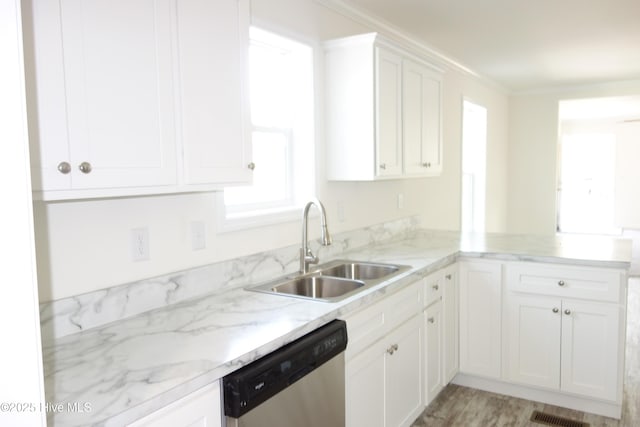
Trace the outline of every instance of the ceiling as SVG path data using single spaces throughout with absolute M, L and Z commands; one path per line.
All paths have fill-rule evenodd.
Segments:
M 515 92 L 552 87 L 640 79 L 640 0 L 538 0 L 534 1 L 514 0 L 344 0 L 343 2 L 401 31 L 408 36 L 426 46 Z

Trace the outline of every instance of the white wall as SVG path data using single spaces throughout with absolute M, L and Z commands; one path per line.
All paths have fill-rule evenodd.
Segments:
M 515 233 L 540 234 L 554 234 L 556 229 L 556 195 L 558 116 L 558 104 L 559 100 L 630 95 L 640 94 L 640 80 L 543 91 L 532 93 L 515 94 L 510 97 L 509 104 L 508 194 L 508 207 L 507 212 L 508 224 L 507 231 Z
M 2 267 L 3 283 L 0 287 L 0 335 L 2 339 L 2 350 L 0 354 L 0 401 L 2 405 L 14 403 L 26 405 L 24 410 L 2 408 L 0 412 L 0 426 L 46 426 L 45 413 L 40 411 L 40 405 L 44 400 L 44 391 L 37 290 L 36 285 L 34 239 L 32 221 L 31 194 L 24 86 L 22 51 L 20 0 L 0 1 L 0 56 L 2 63 L 0 70 L 0 115 L 2 122 L 0 129 L 0 157 L 4 163 L 0 171 L 0 193 L 3 199 L 3 206 L 0 212 L 0 263 Z
M 222 260 L 298 243 L 300 237 L 300 221 L 228 233 L 216 233 L 216 199 L 214 193 L 55 203 L 35 203 L 40 300 L 56 299 Z M 463 95 L 489 108 L 487 219 L 487 231 L 504 231 L 506 224 L 506 161 L 508 99 L 505 94 L 471 76 L 455 70 L 447 70 L 444 80 L 444 170 L 441 177 L 368 183 L 327 182 L 324 178 L 322 119 L 322 64 L 318 63 L 317 160 L 318 194 L 327 208 L 330 231 L 336 233 L 409 216 L 421 215 L 425 227 L 440 229 L 458 229 L 460 221 L 460 148 L 462 104 Z M 252 0 L 253 23 L 319 44 L 322 40 L 366 32 L 374 30 L 322 7 L 312 0 Z M 130 260 L 129 229 L 148 225 L 150 234 L 150 261 L 134 263 Z M 208 248 L 192 252 L 188 235 L 189 222 L 195 220 L 206 221 Z M 404 209 L 397 209 L 397 196 L 401 192 L 404 196 Z M 344 206 L 344 221 L 338 221 L 338 202 Z M 316 237 L 316 227 L 311 227 L 312 237 Z

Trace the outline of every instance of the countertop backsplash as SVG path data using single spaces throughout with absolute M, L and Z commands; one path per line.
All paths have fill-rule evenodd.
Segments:
M 71 297 L 40 304 L 40 315 L 43 341 L 46 343 L 65 336 L 97 327 L 132 316 L 206 294 L 257 284 L 299 270 L 299 244 L 286 247 L 215 263 L 199 267 L 113 287 Z M 409 217 L 352 231 L 332 235 L 333 243 L 329 246 L 321 246 L 318 239 L 311 242 L 312 251 L 319 256 L 320 264 L 334 259 L 346 251 L 378 243 L 404 239 L 421 231 L 419 217 Z

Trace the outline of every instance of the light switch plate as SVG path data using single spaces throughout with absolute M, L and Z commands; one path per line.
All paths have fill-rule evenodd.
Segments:
M 192 250 L 201 250 L 206 248 L 206 230 L 204 221 L 192 221 L 190 224 Z

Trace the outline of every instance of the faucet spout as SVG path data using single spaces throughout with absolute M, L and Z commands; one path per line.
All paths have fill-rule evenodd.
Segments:
M 331 245 L 332 241 L 328 228 L 326 217 L 326 211 L 322 203 L 316 198 L 314 198 L 306 204 L 303 211 L 302 234 L 302 243 L 300 251 L 300 272 L 305 275 L 309 270 L 309 264 L 317 264 L 319 260 L 312 252 L 309 246 L 308 239 L 308 216 L 311 206 L 314 205 L 319 209 L 321 216 L 321 241 L 323 246 Z

